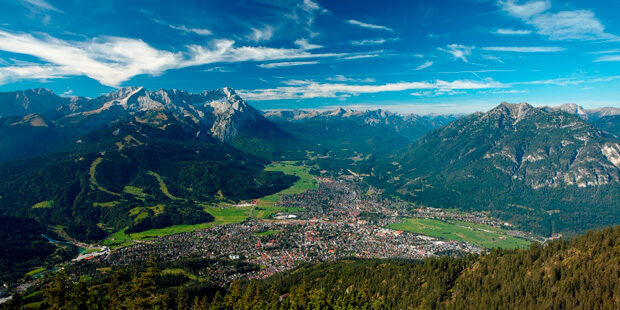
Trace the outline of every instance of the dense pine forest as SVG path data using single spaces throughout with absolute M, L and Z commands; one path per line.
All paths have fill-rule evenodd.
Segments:
M 36 308 L 65 309 L 574 309 L 618 309 L 620 303 L 620 226 L 591 232 L 568 240 L 556 240 L 543 245 L 533 244 L 529 249 L 495 250 L 481 256 L 431 258 L 419 261 L 385 260 L 358 260 L 354 259 L 301 266 L 293 271 L 280 274 L 265 280 L 236 281 L 226 288 L 204 281 L 195 281 L 182 274 L 164 274 L 161 268 L 173 263 L 175 268 L 200 270 L 202 261 L 184 262 L 150 262 L 110 270 L 97 277 L 80 277 L 76 270 L 60 270 L 52 281 L 43 285 L 39 293 L 23 297 L 18 296 L 8 303 L 3 305 L 3 309 Z

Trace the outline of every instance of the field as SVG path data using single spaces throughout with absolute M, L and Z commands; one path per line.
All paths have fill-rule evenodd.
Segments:
M 282 231 L 278 230 L 267 230 L 269 231 L 259 232 L 254 233 L 254 235 L 259 236 L 267 236 L 280 233 Z
M 46 201 L 42 201 L 37 203 L 32 206 L 32 208 L 36 209 L 39 208 L 48 208 L 52 207 L 53 202 L 52 200 L 48 200 Z
M 411 218 L 402 223 L 393 223 L 389 227 L 396 230 L 401 230 L 429 236 L 447 240 L 462 241 L 471 243 L 486 248 L 508 248 L 527 247 L 531 243 L 528 240 L 508 235 L 503 230 L 485 225 L 462 222 L 456 221 L 452 222 L 448 222 L 432 219 Z
M 176 225 L 164 228 L 147 230 L 142 232 L 127 234 L 122 230 L 114 234 L 104 241 L 104 245 L 114 247 L 130 245 L 133 240 L 146 240 L 163 236 L 186 232 L 204 229 L 218 225 L 223 225 L 243 222 L 245 220 L 251 217 L 261 219 L 265 219 L 277 212 L 292 212 L 301 210 L 297 208 L 289 208 L 270 206 L 256 207 L 238 207 L 227 205 L 223 206 L 205 206 L 205 211 L 214 216 L 215 220 L 214 222 L 196 224 L 192 225 Z M 145 216 L 143 208 L 135 208 L 130 211 L 130 215 L 138 217 Z M 151 208 L 156 214 L 158 210 Z
M 286 174 L 298 176 L 300 179 L 295 182 L 291 187 L 277 193 L 261 198 L 258 205 L 262 207 L 272 205 L 279 201 L 281 196 L 287 194 L 297 194 L 302 193 L 308 190 L 316 189 L 318 186 L 318 182 L 309 172 L 308 168 L 297 164 L 291 161 L 285 161 L 283 162 L 275 162 L 269 165 L 264 169 L 267 171 L 279 171 Z

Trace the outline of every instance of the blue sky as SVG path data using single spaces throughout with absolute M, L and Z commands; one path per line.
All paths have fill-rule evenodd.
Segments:
M 383 108 L 399 112 L 430 113 L 462 113 L 487 110 L 503 101 L 548 105 L 576 103 L 589 108 L 604 106 L 620 107 L 620 23 L 620 1 L 493 0 L 427 1 L 269 0 L 247 1 L 118 1 L 0 0 L 0 91 L 44 87 L 64 95 L 96 96 L 122 86 L 141 85 L 149 89 L 170 88 L 197 91 L 228 86 L 235 88 L 248 102 L 261 109 L 350 107 L 360 109 Z

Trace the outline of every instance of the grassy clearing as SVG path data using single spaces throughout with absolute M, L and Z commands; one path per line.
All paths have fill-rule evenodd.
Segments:
M 93 161 L 93 162 L 90 167 L 89 172 L 89 179 L 91 184 L 99 190 L 116 196 L 120 196 L 120 194 L 111 191 L 103 187 L 97 182 L 96 175 L 96 168 L 102 161 L 103 159 L 104 158 L 100 157 Z
M 124 192 L 138 197 L 140 198 L 144 198 L 149 195 L 145 193 L 144 193 L 142 188 L 128 185 L 124 187 Z
M 172 274 L 176 275 L 178 274 L 182 274 L 186 276 L 190 279 L 195 281 L 200 279 L 198 277 L 190 273 L 189 273 L 182 269 L 178 268 L 168 268 L 161 271 L 161 274 L 165 275 L 166 274 Z
M 32 206 L 33 209 L 42 208 L 51 208 L 53 203 L 53 200 L 48 200 L 46 201 L 42 201 L 37 203 Z
M 280 233 L 281 232 L 283 232 L 280 230 L 267 230 L 269 231 L 259 232 L 254 233 L 254 235 L 259 236 L 267 236 Z
M 117 201 L 111 201 L 107 202 L 94 202 L 93 205 L 95 207 L 113 207 L 119 204 L 119 202 Z
M 290 187 L 277 193 L 261 198 L 258 204 L 260 207 L 272 205 L 279 201 L 281 196 L 287 194 L 297 194 L 302 193 L 308 190 L 316 189 L 318 186 L 318 182 L 309 172 L 309 168 L 298 164 L 292 161 L 286 161 L 282 162 L 275 162 L 269 165 L 264 169 L 267 171 L 279 171 L 291 175 L 295 175 L 300 178 Z
M 155 177 L 159 183 L 160 189 L 164 195 L 165 195 L 171 199 L 176 200 L 181 200 L 182 198 L 177 197 L 171 194 L 168 189 L 167 186 L 163 180 L 163 178 L 158 174 L 153 171 L 149 171 L 148 174 Z
M 504 248 L 510 248 L 525 247 L 529 246 L 530 241 L 512 236 L 506 234 L 503 230 L 485 225 L 462 222 L 445 222 L 433 219 L 411 218 L 402 223 L 396 223 L 390 224 L 390 228 L 400 230 L 421 234 L 442 239 L 467 242 L 486 248 L 493 248 L 497 247 Z
M 164 228 L 153 229 L 131 234 L 125 234 L 125 229 L 114 234 L 104 241 L 103 244 L 112 247 L 126 246 L 131 244 L 135 240 L 141 241 L 160 237 L 175 234 L 210 228 L 212 226 L 232 224 L 242 222 L 251 217 L 262 219 L 267 219 L 273 214 L 280 212 L 289 213 L 304 210 L 300 208 L 290 208 L 270 206 L 256 207 L 236 207 L 227 205 L 219 206 L 208 206 L 204 205 L 205 211 L 213 215 L 215 220 L 213 222 L 190 225 L 176 225 Z M 130 216 L 134 217 L 134 221 L 149 216 L 144 207 L 139 207 L 130 210 Z M 155 208 L 154 213 L 157 210 L 163 211 L 163 206 L 148 207 L 151 209 Z
M 127 246 L 132 244 L 132 241 L 130 236 L 124 233 L 126 229 L 122 229 L 114 234 L 103 241 L 103 245 L 109 246 L 110 247 L 114 247 Z
M 262 205 L 262 207 L 259 203 L 259 206 L 254 209 L 252 213 L 252 217 L 257 218 L 263 219 L 267 219 L 271 217 L 273 214 L 280 213 L 293 213 L 303 211 L 303 208 L 291 208 L 283 207 L 268 205 Z
M 33 276 L 42 272 L 46 271 L 46 268 L 40 267 L 37 268 L 32 270 L 25 274 L 28 276 Z

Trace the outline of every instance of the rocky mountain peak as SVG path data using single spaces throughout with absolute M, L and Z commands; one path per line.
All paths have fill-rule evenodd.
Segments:
M 535 108 L 526 102 L 513 104 L 505 102 L 502 102 L 498 108 L 495 108 L 500 111 L 506 115 L 518 120 L 522 119 L 531 112 Z

